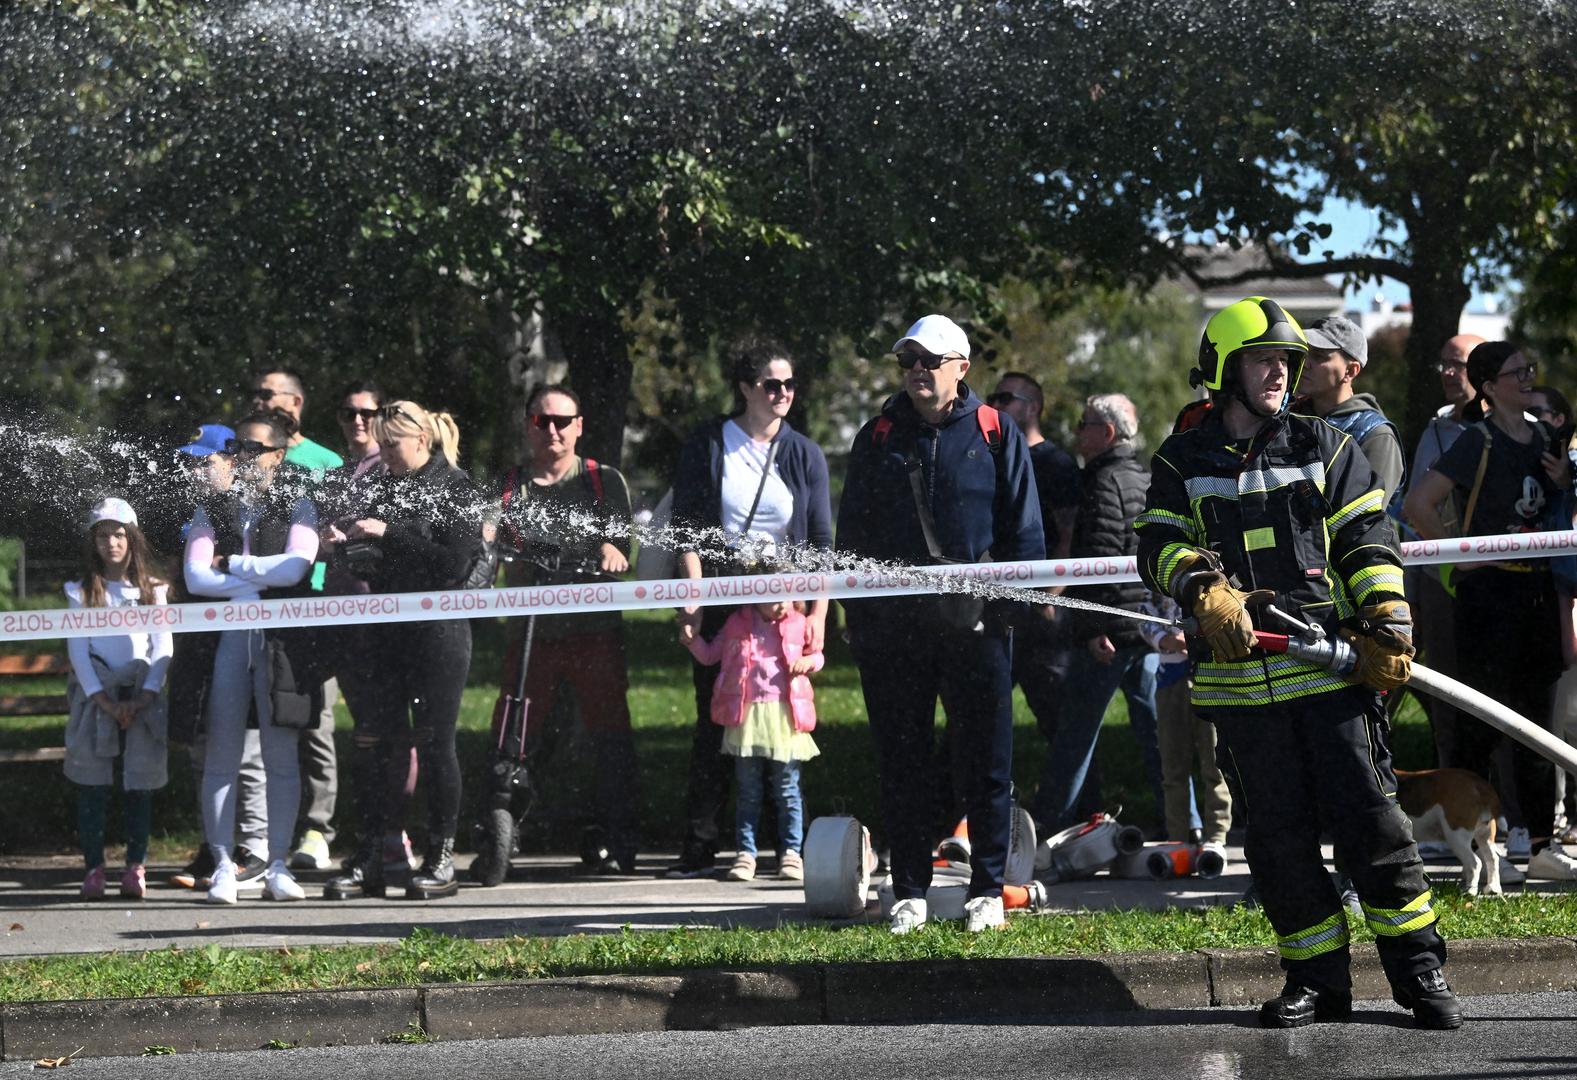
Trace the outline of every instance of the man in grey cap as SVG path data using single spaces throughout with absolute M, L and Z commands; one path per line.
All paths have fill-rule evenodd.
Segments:
M 1367 364 L 1367 341 L 1358 326 L 1340 315 L 1318 319 L 1305 328 L 1309 351 L 1298 389 L 1303 399 L 1294 405 L 1294 412 L 1311 412 L 1352 437 L 1362 450 L 1383 491 L 1385 505 L 1389 505 L 1404 476 L 1404 459 L 1399 434 L 1371 394 L 1354 392 L 1353 383 Z

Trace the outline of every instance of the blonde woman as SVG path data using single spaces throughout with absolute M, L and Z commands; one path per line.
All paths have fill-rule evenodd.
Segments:
M 328 536 L 329 543 L 341 545 L 345 560 L 378 594 L 461 588 L 483 551 L 482 495 L 458 464 L 459 432 L 449 413 L 430 412 L 414 402 L 401 400 L 384 405 L 372 422 L 385 470 L 363 515 Z M 398 685 L 387 697 L 393 703 L 378 723 L 386 739 L 393 741 L 408 723 L 412 729 L 428 811 L 428 835 L 424 862 L 406 885 L 406 898 L 427 900 L 452 895 L 459 889 L 452 862 L 461 796 L 461 780 L 455 748 L 456 723 L 471 658 L 471 630 L 467 620 L 451 619 L 375 626 L 372 637 L 377 669 Z M 400 823 L 387 821 L 385 828 L 397 829 Z

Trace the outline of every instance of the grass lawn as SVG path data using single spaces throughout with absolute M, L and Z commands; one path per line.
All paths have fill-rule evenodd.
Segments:
M 905 937 L 894 937 L 880 924 L 845 927 L 793 926 L 770 930 L 689 929 L 479 941 L 418 930 L 400 942 L 384 945 L 242 950 L 216 944 L 151 952 L 57 956 L 0 963 L 0 1002 L 370 987 L 609 974 L 649 974 L 708 967 L 761 968 L 777 965 L 957 958 L 1076 955 L 1266 946 L 1274 939 L 1259 911 L 1222 907 L 1199 911 L 1095 911 L 1076 915 L 1014 916 L 1003 931 L 969 935 L 956 923 L 935 923 Z M 1521 896 L 1478 902 L 1447 886 L 1436 892 L 1442 927 L 1452 939 L 1577 935 L 1577 907 L 1563 898 Z M 1356 941 L 1373 940 L 1361 926 L 1353 932 Z

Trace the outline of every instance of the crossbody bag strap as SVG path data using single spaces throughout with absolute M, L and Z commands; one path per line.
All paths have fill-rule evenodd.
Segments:
M 1485 435 L 1484 445 L 1469 496 L 1461 528 L 1461 535 L 1468 536 L 1477 501 L 1481 490 L 1490 454 L 1492 435 L 1489 424 L 1485 423 L 1483 427 Z
M 923 536 L 930 556 L 934 559 L 942 559 L 940 547 L 936 537 L 934 519 L 924 489 L 923 466 L 917 455 L 912 452 L 906 457 L 905 463 Z
M 769 445 L 769 450 L 760 481 L 752 503 L 740 531 L 741 536 L 747 535 L 759 506 L 767 479 L 771 471 L 778 449 L 780 438 L 774 438 Z

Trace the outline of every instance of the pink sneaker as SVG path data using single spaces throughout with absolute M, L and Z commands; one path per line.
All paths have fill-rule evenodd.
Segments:
M 91 900 L 101 899 L 105 895 L 106 881 L 104 866 L 100 864 L 89 871 L 82 884 L 80 891 L 81 898 Z
M 123 873 L 120 883 L 120 893 L 123 898 L 140 899 L 144 897 L 146 889 L 146 874 L 144 864 L 128 864 Z

